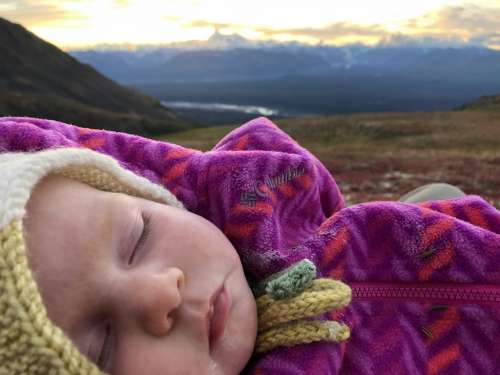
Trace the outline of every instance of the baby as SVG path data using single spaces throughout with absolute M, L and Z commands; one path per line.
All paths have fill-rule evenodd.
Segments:
M 238 374 L 249 359 L 254 347 L 257 323 L 255 300 L 245 279 L 241 263 L 233 246 L 217 227 L 202 217 L 175 207 L 119 193 L 104 192 L 79 182 L 59 176 L 49 176 L 36 187 L 28 204 L 25 225 L 29 261 L 33 270 L 50 319 L 67 333 L 79 350 L 106 372 L 114 374 Z
M 50 373 L 89 374 L 244 374 L 429 373 L 499 373 L 496 342 L 500 329 L 500 273 L 500 212 L 477 196 L 464 196 L 459 190 L 440 185 L 441 195 L 421 204 L 429 189 L 420 189 L 402 202 L 374 202 L 345 207 L 338 187 L 326 168 L 312 155 L 266 118 L 258 118 L 230 132 L 208 153 L 125 134 L 81 128 L 55 121 L 13 117 L 0 119 L 0 152 L 0 167 L 2 171 L 0 217 L 0 374 L 45 374 Z

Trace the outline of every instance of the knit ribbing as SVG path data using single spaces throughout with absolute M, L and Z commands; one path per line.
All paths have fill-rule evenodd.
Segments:
M 260 332 L 279 324 L 306 317 L 312 317 L 328 311 L 340 308 L 346 306 L 351 301 L 351 290 L 347 285 L 339 281 L 330 279 L 316 279 L 311 286 L 299 295 L 290 299 L 280 300 L 273 300 L 267 295 L 262 296 L 257 299 L 258 315 L 259 321 L 258 326 Z
M 0 288 L 0 364 L 2 371 L 11 375 L 45 375 L 51 373 L 58 374 L 91 375 L 102 374 L 99 370 L 78 351 L 59 328 L 51 324 L 47 316 L 36 285 L 30 273 L 25 255 L 24 243 L 21 224 L 20 220 L 15 220 L 0 231 Z
M 350 331 L 348 326 L 334 321 L 313 321 L 299 320 L 284 325 L 278 326 L 264 332 L 258 336 L 256 343 L 255 353 L 260 353 L 272 350 L 277 347 L 283 346 L 288 347 L 303 344 L 321 341 L 340 342 L 348 339 L 350 335 Z

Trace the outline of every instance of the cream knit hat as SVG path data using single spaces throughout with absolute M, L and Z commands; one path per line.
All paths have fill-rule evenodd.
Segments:
M 115 159 L 91 150 L 72 148 L 62 148 L 32 153 L 10 153 L 0 154 L 0 375 L 103 374 L 100 370 L 83 355 L 78 350 L 61 330 L 49 320 L 35 281 L 26 258 L 22 224 L 26 205 L 34 186 L 45 176 L 51 174 L 61 175 L 77 180 L 104 191 L 117 192 L 140 197 L 185 209 L 182 203 L 166 189 L 121 167 Z

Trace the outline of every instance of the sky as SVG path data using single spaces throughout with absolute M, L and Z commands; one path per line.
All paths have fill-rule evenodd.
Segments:
M 500 0 L 376 0 L 221 0 L 10 0 L 0 0 L 0 17 L 22 25 L 37 35 L 64 50 L 89 47 L 101 44 L 126 44 L 130 45 L 159 44 L 192 40 L 207 40 L 217 28 L 223 35 L 236 33 L 253 40 L 297 41 L 302 43 L 340 45 L 355 43 L 370 45 L 381 43 L 428 43 L 448 45 L 464 44 L 485 46 L 491 48 L 500 49 Z

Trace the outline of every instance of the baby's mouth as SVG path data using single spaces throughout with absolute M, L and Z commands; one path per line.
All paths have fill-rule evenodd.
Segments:
M 224 333 L 231 302 L 229 295 L 224 284 L 214 293 L 214 294 L 210 300 L 210 307 L 209 312 L 207 315 L 207 331 L 209 339 L 210 353 L 214 350 Z

